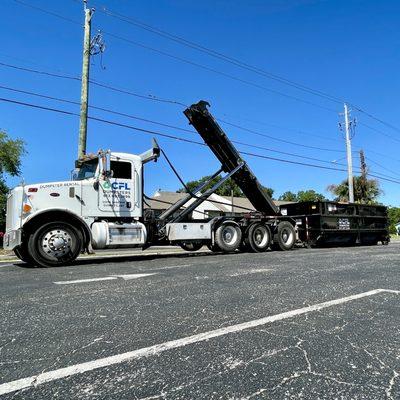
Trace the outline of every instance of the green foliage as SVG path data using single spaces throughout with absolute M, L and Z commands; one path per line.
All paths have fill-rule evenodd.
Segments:
M 279 198 L 279 200 L 284 201 L 302 202 L 311 201 L 320 201 L 325 200 L 325 199 L 324 195 L 320 194 L 314 190 L 310 189 L 308 190 L 302 190 L 297 192 L 297 194 L 294 193 L 290 191 L 284 192 Z
M 262 186 L 263 189 L 267 194 L 270 198 L 273 198 L 274 189 L 268 187 Z
M 286 201 L 295 202 L 297 201 L 297 195 L 294 193 L 290 191 L 286 191 L 280 196 L 279 196 L 278 200 L 282 201 Z
M 25 145 L 23 141 L 19 139 L 12 139 L 4 132 L 0 131 L 0 177 L 3 178 L 3 174 L 7 173 L 12 176 L 17 176 L 20 174 L 21 162 L 21 158 L 25 153 Z
M 245 197 L 239 186 L 231 179 L 226 180 L 221 186 L 215 193 L 222 196 L 231 196 L 231 192 L 233 191 L 233 197 Z M 192 191 L 201 184 L 207 181 L 211 176 L 205 176 L 201 178 L 202 179 L 187 182 L 186 185 L 190 192 Z M 213 183 L 208 185 L 203 191 L 210 188 L 214 184 L 218 182 L 222 179 L 219 175 L 213 181 Z M 274 192 L 273 188 L 264 187 L 263 188 L 271 198 Z M 181 193 L 186 192 L 186 188 L 181 188 L 176 192 Z
M 388 207 L 389 228 L 390 233 L 393 234 L 397 234 L 396 227 L 395 229 L 395 224 L 399 223 L 400 221 L 400 208 L 398 207 Z
M 314 201 L 321 201 L 325 200 L 325 199 L 324 195 L 321 194 L 316 192 L 316 191 L 311 189 L 311 190 L 298 191 L 297 196 L 299 202 Z
M 366 204 L 376 204 L 378 198 L 382 193 L 378 181 L 374 179 L 367 179 L 362 176 L 356 176 L 353 178 L 354 194 L 354 200 L 359 203 Z M 338 185 L 333 184 L 328 186 L 327 190 L 331 192 L 335 196 L 335 201 L 349 201 L 349 194 L 348 181 L 344 180 Z
M 21 159 L 25 152 L 25 145 L 23 141 L 19 139 L 12 139 L 4 132 L 0 131 L 0 231 L 5 231 L 5 216 L 6 196 L 9 189 L 6 184 L 5 177 L 6 175 L 17 176 L 21 173 Z

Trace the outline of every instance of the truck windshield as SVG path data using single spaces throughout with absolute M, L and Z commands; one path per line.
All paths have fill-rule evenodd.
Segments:
M 96 171 L 98 163 L 98 159 L 96 158 L 97 159 L 90 160 L 83 163 L 82 164 L 76 176 L 76 180 L 82 180 L 91 178 L 95 176 Z

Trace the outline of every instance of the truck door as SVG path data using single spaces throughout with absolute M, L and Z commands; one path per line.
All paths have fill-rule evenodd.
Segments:
M 99 210 L 109 215 L 122 216 L 133 216 L 135 213 L 135 209 L 137 206 L 137 198 L 136 187 L 138 183 L 137 180 L 133 163 L 129 160 L 119 159 L 117 160 L 111 160 L 111 165 L 112 177 L 105 180 L 101 180 L 98 192 L 98 204 Z

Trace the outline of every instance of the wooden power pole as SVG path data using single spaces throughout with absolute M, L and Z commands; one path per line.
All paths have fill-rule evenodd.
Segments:
M 89 83 L 90 56 L 91 54 L 91 21 L 93 10 L 86 6 L 86 0 L 84 0 L 85 21 L 84 28 L 83 57 L 82 69 L 81 92 L 80 124 L 79 132 L 78 151 L 78 159 L 81 159 L 86 153 L 87 131 L 88 107 Z

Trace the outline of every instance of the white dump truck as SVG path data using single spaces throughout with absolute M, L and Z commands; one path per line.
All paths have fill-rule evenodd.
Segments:
M 261 252 L 271 247 L 286 250 L 291 249 L 296 241 L 295 220 L 281 214 L 240 155 L 208 110 L 208 103 L 201 101 L 184 110 L 185 115 L 221 163 L 221 168 L 211 176 L 210 180 L 187 194 L 185 198 L 169 206 L 167 210 L 157 217 L 149 209 L 144 209 L 143 172 L 144 165 L 160 156 L 160 148 L 154 139 L 152 149 L 138 155 L 101 150 L 96 156 L 88 156 L 76 162 L 76 171 L 71 181 L 43 183 L 18 186 L 9 193 L 7 201 L 6 231 L 4 238 L 4 248 L 13 251 L 22 260 L 30 264 L 46 267 L 70 264 L 83 252 L 91 252 L 95 249 L 126 247 L 146 248 L 152 245 L 178 245 L 187 250 L 194 251 L 206 245 L 214 251 L 232 252 L 238 249 Z M 192 221 L 191 216 L 194 209 L 214 192 L 230 177 L 236 182 L 258 212 L 249 212 L 243 216 L 223 216 Z M 215 178 L 224 173 L 224 177 L 215 183 Z

